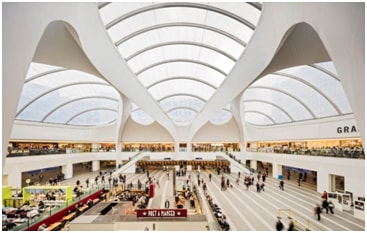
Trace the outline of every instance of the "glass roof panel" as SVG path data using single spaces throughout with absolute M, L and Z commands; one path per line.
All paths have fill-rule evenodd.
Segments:
M 128 58 L 135 53 L 143 49 L 151 46 L 156 44 L 177 41 L 181 41 L 188 42 L 197 43 L 213 47 L 222 50 L 227 53 L 232 55 L 234 58 L 238 59 L 244 48 L 243 46 L 224 35 L 214 32 L 210 31 L 206 31 L 204 36 L 203 32 L 204 30 L 200 28 L 190 27 L 182 27 L 167 27 L 143 33 L 136 36 L 119 45 L 118 47 L 120 52 L 124 58 Z
M 200 65 L 194 63 L 182 62 L 180 64 L 172 63 L 168 63 L 164 65 L 156 66 L 138 75 L 139 80 L 143 83 L 143 85 L 147 87 L 160 80 L 171 77 L 188 77 L 195 78 L 202 81 L 210 83 L 214 86 L 218 87 L 223 81 L 225 77 L 224 75 L 206 66 Z
M 256 125 L 270 125 L 274 124 L 270 119 L 263 115 L 255 112 L 247 112 L 244 117 L 245 117 L 247 123 L 253 124 Z
M 321 63 L 294 67 L 281 70 L 265 76 L 253 83 L 249 89 L 245 91 L 243 96 L 245 112 L 245 117 L 252 117 L 256 115 L 260 118 L 270 117 L 275 121 L 271 124 L 287 122 L 286 116 L 294 121 L 306 120 L 352 113 L 352 111 L 342 86 L 337 76 L 335 68 L 332 62 Z M 246 118 L 248 123 L 261 122 L 269 124 L 269 120 L 250 120 Z M 263 109 L 264 104 L 276 106 L 272 108 L 268 107 Z
M 94 108 L 99 109 L 108 106 L 111 109 L 106 111 L 112 112 L 104 117 L 100 117 L 100 122 L 95 124 L 104 124 L 107 122 L 111 122 L 117 119 L 118 100 L 120 102 L 120 97 L 117 91 L 102 79 L 86 73 L 74 70 L 65 69 L 61 67 L 50 66 L 37 63 L 32 63 L 29 70 L 22 92 L 18 106 L 16 119 L 21 120 L 66 124 L 69 118 L 76 115 L 79 120 L 73 120 L 74 124 L 81 121 L 84 117 L 79 117 L 78 114 L 83 115 L 82 112 Z M 93 125 L 93 122 L 97 122 L 97 115 L 92 120 L 88 120 L 78 125 L 87 126 Z M 91 103 L 85 107 L 85 100 Z M 110 117 L 112 113 L 115 117 Z M 98 102 L 98 105 L 93 105 Z
M 67 123 L 71 125 L 89 126 L 93 126 L 99 124 L 104 124 L 111 123 L 116 120 L 116 112 L 111 110 L 96 110 L 92 111 L 89 111 L 81 114 L 77 116 L 69 122 Z
M 232 113 L 230 111 L 222 109 L 222 110 L 217 113 L 214 117 L 210 119 L 210 122 L 216 125 L 219 125 L 227 123 L 232 117 Z
M 144 125 L 149 125 L 153 123 L 154 121 L 154 119 L 144 111 L 142 109 L 138 108 L 138 109 L 132 111 L 130 115 L 133 120 L 138 123 Z
M 269 89 L 259 88 L 250 88 L 245 91 L 243 96 L 244 104 L 245 102 L 244 110 L 246 113 L 247 106 L 246 101 L 260 101 L 272 103 L 277 106 L 283 109 L 296 121 L 308 119 L 312 119 L 312 116 L 302 104 L 295 99 L 281 92 Z
M 311 66 L 306 66 L 290 68 L 282 71 L 286 73 L 290 73 L 312 84 L 322 91 L 322 93 L 326 95 L 340 110 L 344 114 L 353 112 L 352 111 L 343 88 L 337 76 L 335 68 L 332 62 L 323 63 L 315 64 L 316 67 L 320 67 L 324 69 L 328 72 L 334 76 L 332 76 L 325 72 Z
M 289 94 L 295 97 L 306 105 L 310 108 L 317 118 L 334 115 L 337 113 L 334 107 L 318 92 L 312 88 L 299 81 L 286 77 L 278 75 L 267 75 L 258 81 L 253 84 L 253 86 L 260 86 L 271 87 L 269 88 L 275 87 L 279 90 Z
M 222 30 L 228 32 L 238 38 L 242 38 L 240 39 L 247 43 L 248 43 L 249 40 L 253 32 L 253 30 L 245 26 L 241 23 L 233 19 L 214 12 L 212 12 L 208 11 L 206 18 L 206 24 Z
M 125 3 L 111 3 L 101 9 L 101 14 L 107 30 L 122 56 L 126 59 L 131 69 L 156 100 L 159 100 L 167 96 L 186 94 L 190 96 L 197 96 L 207 101 L 229 73 L 244 50 L 247 43 L 250 39 L 261 13 L 258 9 L 246 3 L 190 3 L 186 2 L 178 3 L 159 3 L 144 4 L 140 10 L 138 5 L 133 4 L 128 6 L 118 14 L 119 9 Z M 168 100 L 163 102 L 165 111 L 170 111 L 169 115 L 177 122 L 184 122 L 188 119 L 192 119 L 196 109 L 179 102 L 175 104 L 170 102 L 169 106 L 176 106 L 172 109 L 168 108 Z M 219 118 L 223 119 L 230 114 L 225 113 L 219 113 Z M 180 116 L 185 119 L 175 119 Z M 201 79 L 203 83 L 195 81 Z M 112 5 L 117 6 L 115 11 Z M 171 102 L 177 98 L 171 98 Z
M 225 56 L 214 51 L 202 47 L 186 45 L 171 45 L 150 50 L 139 55 L 128 61 L 128 63 L 134 72 L 137 72 L 152 64 L 169 60 L 178 59 L 193 60 L 202 62 L 218 68 L 220 70 L 228 73 L 233 66 L 235 62 Z
M 225 9 L 227 11 L 237 15 L 247 20 L 253 24 L 253 25 L 257 25 L 259 19 L 262 12 L 258 10 L 252 6 L 247 3 L 243 2 L 237 3 L 239 2 L 209 2 L 209 5 L 214 6 L 221 9 Z
M 171 81 L 164 82 L 159 85 L 153 87 L 149 89 L 149 91 L 154 97 L 154 98 L 158 100 L 166 96 L 173 95 L 173 94 L 184 93 L 198 96 L 206 100 L 208 100 L 214 92 L 215 90 L 209 86 L 198 82 L 196 82 L 189 80 L 169 80 Z
M 178 109 L 168 112 L 168 114 L 173 121 L 177 122 L 175 123 L 183 124 L 191 122 L 195 117 L 197 113 L 195 111 L 188 109 Z
M 55 70 L 60 69 L 60 67 L 37 63 L 32 63 L 30 67 L 29 68 L 26 79 L 32 78 L 34 76 L 47 72 L 51 70 Z
M 256 112 L 254 111 L 260 112 L 265 115 L 272 119 L 277 123 L 282 123 L 289 122 L 293 121 L 287 116 L 287 114 L 280 109 L 268 103 L 260 102 L 247 102 L 246 104 L 246 108 L 245 112 Z
M 201 110 L 205 103 L 201 100 L 197 98 L 190 96 L 183 96 L 177 95 L 179 96 L 174 96 L 167 98 L 166 98 L 161 101 L 160 100 L 160 104 L 164 110 L 168 112 L 169 111 L 176 108 L 182 107 L 195 109 L 197 112 Z
M 92 109 L 101 109 L 105 108 L 118 110 L 118 103 L 117 101 L 95 98 L 88 98 L 86 99 L 82 99 L 71 102 L 64 105 L 58 106 L 53 112 L 49 112 L 49 114 L 44 121 L 50 123 L 55 123 L 66 124 L 69 119 L 82 112 Z M 92 119 L 97 120 L 97 116 L 100 117 L 100 122 L 110 122 L 116 120 L 117 116 L 115 112 L 113 117 L 106 115 L 105 117 L 102 115 L 97 115 Z M 110 116 L 112 111 L 108 111 Z M 79 118 L 79 122 L 80 120 L 83 118 Z M 90 121 L 86 121 L 87 124 Z M 86 125 L 84 123 L 80 125 Z M 93 111 L 96 112 L 98 111 Z M 74 122 L 76 121 L 71 121 Z
M 113 4 L 108 4 L 104 7 L 100 9 L 100 14 L 103 22 L 108 23 L 122 15 L 126 14 L 130 12 L 146 6 L 150 6 L 153 4 L 150 2 L 125 2 L 122 4 L 115 3 Z

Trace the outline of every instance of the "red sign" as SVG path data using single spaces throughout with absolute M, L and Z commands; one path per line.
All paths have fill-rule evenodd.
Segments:
M 137 214 L 137 217 L 187 217 L 187 209 L 138 209 L 136 210 Z

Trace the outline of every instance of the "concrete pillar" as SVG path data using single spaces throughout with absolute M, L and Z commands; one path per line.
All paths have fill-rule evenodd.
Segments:
M 22 182 L 21 171 L 19 171 L 19 169 L 17 166 L 12 168 L 10 173 L 9 173 L 7 178 L 8 184 L 9 185 L 10 185 L 14 188 L 21 188 L 22 186 Z
M 276 163 L 272 163 L 272 169 L 273 167 L 272 175 L 274 178 L 278 178 L 279 175 L 282 175 L 282 171 L 283 167 L 282 165 Z
M 329 191 L 331 187 L 330 185 L 331 183 L 331 175 L 324 170 L 326 169 L 318 169 L 317 174 L 317 192 L 322 193 L 324 190 Z
M 180 152 L 179 144 L 180 143 L 176 141 L 175 144 L 174 152 L 176 153 Z
M 188 152 L 192 152 L 192 142 L 188 142 L 186 148 L 187 153 Z
M 73 165 L 72 163 L 68 163 L 67 165 L 62 166 L 62 172 L 65 176 L 65 179 L 69 179 L 73 177 Z
M 99 148 L 100 144 L 96 143 L 92 143 L 92 152 L 98 152 L 99 150 Z
M 98 160 L 94 160 L 96 161 L 92 161 L 92 171 L 95 171 L 100 170 L 100 161 Z
M 255 160 L 251 160 L 250 163 L 250 168 L 252 168 L 256 170 L 257 170 L 257 161 Z
M 118 167 L 123 165 L 122 164 L 121 159 L 116 159 L 118 160 L 115 160 L 116 169 L 120 168 Z

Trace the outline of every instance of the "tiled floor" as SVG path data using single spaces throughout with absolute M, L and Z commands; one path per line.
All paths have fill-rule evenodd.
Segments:
M 233 187 L 221 192 L 220 183 L 222 174 L 218 176 L 214 170 L 208 170 L 206 171 L 201 171 L 201 176 L 207 184 L 207 189 L 208 193 L 221 208 L 227 219 L 232 231 L 270 231 L 275 230 L 275 224 L 279 209 L 292 209 L 292 217 L 303 224 L 308 220 L 312 230 L 341 231 L 365 231 L 365 222 L 358 219 L 353 216 L 353 212 L 334 210 L 335 214 L 330 214 L 323 213 L 321 217 L 321 221 L 317 221 L 316 217 L 313 213 L 313 209 L 317 203 L 321 203 L 320 193 L 317 193 L 312 185 L 305 183 L 299 187 L 295 180 L 285 180 L 285 191 L 279 189 L 279 181 L 273 177 L 268 177 L 265 182 L 265 191 L 258 193 L 255 186 L 250 186 L 248 191 L 243 183 L 243 177 L 241 177 L 239 185 L 235 184 L 239 174 L 224 174 L 225 179 L 229 178 Z M 174 198 L 172 177 L 172 170 L 169 179 L 163 171 L 159 170 L 150 171 L 150 176 L 159 181 L 160 187 L 155 188 L 155 195 L 149 203 L 148 208 L 164 208 L 164 202 L 168 199 L 173 207 Z M 61 183 L 64 185 L 74 185 L 78 179 L 85 185 L 85 181 L 87 177 L 94 178 L 100 171 L 94 172 L 75 172 L 76 176 Z M 147 179 L 147 175 L 144 173 L 140 174 L 126 174 L 127 178 L 127 183 L 133 182 L 134 183 L 139 179 L 143 184 Z M 187 177 L 176 177 L 180 180 L 186 180 L 189 174 L 193 183 L 197 184 L 197 180 L 196 171 L 187 172 Z M 287 217 L 288 211 L 282 212 L 281 220 L 287 229 L 289 220 Z M 202 201 L 207 201 L 200 185 L 200 192 Z M 209 179 L 209 173 L 213 175 L 210 183 Z M 255 176 L 255 184 L 257 179 Z M 205 213 L 208 215 L 212 213 Z

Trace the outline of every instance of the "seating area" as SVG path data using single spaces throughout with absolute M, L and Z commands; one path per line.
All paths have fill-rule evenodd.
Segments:
M 213 214 L 215 218 L 216 218 L 220 228 L 223 231 L 228 231 L 230 230 L 230 226 L 226 220 L 226 215 L 222 213 L 222 211 L 219 205 L 216 204 L 208 193 L 207 191 L 205 194 L 205 195 L 207 199 L 208 203 L 211 208 Z
M 177 191 L 175 198 L 174 205 L 175 208 L 185 208 L 189 210 L 193 210 L 195 214 L 201 214 L 202 212 L 201 206 L 200 204 L 197 196 L 196 193 L 187 190 L 185 191 Z
M 48 226 L 46 224 L 41 224 L 38 229 L 39 230 L 53 231 L 57 231 L 62 229 L 65 228 L 65 230 L 69 230 L 67 228 L 68 223 L 85 212 L 99 202 L 100 202 L 100 198 L 96 198 L 94 199 L 88 199 L 84 204 L 83 201 L 82 201 L 74 205 L 76 206 L 72 206 L 67 209 L 61 218 L 58 219 L 53 223 Z M 43 228 L 45 225 L 48 227 L 44 229 Z

